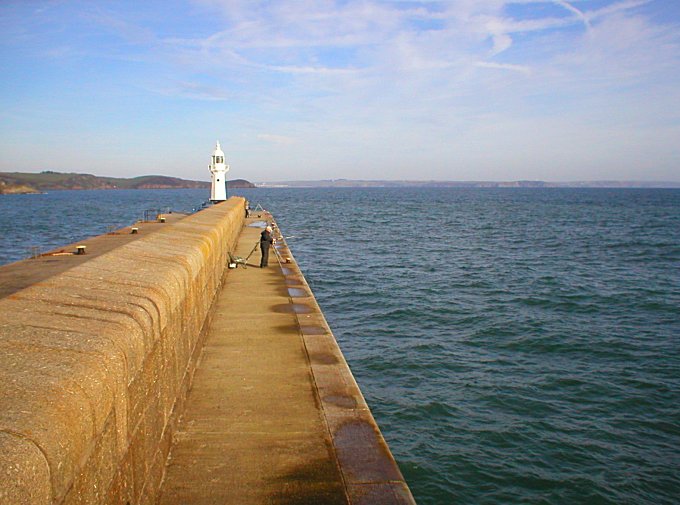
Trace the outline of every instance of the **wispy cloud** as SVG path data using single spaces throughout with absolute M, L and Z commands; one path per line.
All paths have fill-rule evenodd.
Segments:
M 211 86 L 195 82 L 185 81 L 181 81 L 170 85 L 166 84 L 155 88 L 158 92 L 168 96 L 178 96 L 192 99 L 214 101 L 225 101 L 234 96 L 226 89 L 216 86 Z
M 579 19 L 583 22 L 587 29 L 590 29 L 590 23 L 586 15 L 580 10 L 575 7 L 570 3 L 563 0 L 554 0 L 555 4 L 560 6 L 572 13 Z
M 626 0 L 611 3 L 611 4 L 589 11 L 585 11 L 585 16 L 590 20 L 595 20 L 599 18 L 611 15 L 616 13 L 628 11 L 648 4 L 654 0 Z
M 289 145 L 295 143 L 295 138 L 283 135 L 270 134 L 266 133 L 257 134 L 257 138 L 263 141 L 274 144 L 281 145 Z
M 518 72 L 524 74 L 529 74 L 532 72 L 528 66 L 490 62 L 486 61 L 481 62 L 476 62 L 478 67 L 494 69 L 507 70 Z

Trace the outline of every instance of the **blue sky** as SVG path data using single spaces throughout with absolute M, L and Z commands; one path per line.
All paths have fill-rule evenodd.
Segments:
M 161 174 L 208 180 L 207 164 L 216 139 L 220 140 L 231 168 L 229 177 L 260 181 L 327 179 L 504 180 L 680 180 L 680 2 L 676 0 L 446 0 L 430 1 L 329 0 L 61 1 L 2 1 L 0 5 L 0 171 L 72 171 L 114 176 Z

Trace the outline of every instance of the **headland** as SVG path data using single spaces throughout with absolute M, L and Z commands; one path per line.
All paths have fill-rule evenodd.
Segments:
M 172 189 L 195 188 L 209 188 L 212 184 L 207 181 L 197 181 L 157 175 L 148 175 L 131 178 L 119 178 L 98 176 L 90 174 L 70 173 L 64 173 L 46 170 L 39 173 L 0 172 L 0 194 L 40 193 L 45 191 L 64 190 L 127 189 Z M 226 182 L 230 188 L 247 188 L 256 187 L 251 183 L 242 179 L 231 180 Z

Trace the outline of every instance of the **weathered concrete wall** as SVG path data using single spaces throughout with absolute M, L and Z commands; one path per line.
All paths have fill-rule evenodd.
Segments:
M 0 504 L 152 504 L 159 487 L 174 428 L 194 372 L 202 331 L 210 315 L 211 304 L 223 277 L 229 250 L 234 246 L 243 224 L 243 198 L 232 199 L 186 218 L 162 230 L 0 300 Z

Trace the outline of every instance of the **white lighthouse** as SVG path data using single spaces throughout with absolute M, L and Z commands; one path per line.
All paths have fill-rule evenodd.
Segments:
M 215 149 L 213 152 L 211 162 L 209 169 L 211 173 L 211 180 L 212 184 L 210 201 L 215 202 L 227 200 L 226 189 L 226 181 L 225 177 L 226 173 L 229 169 L 229 165 L 225 165 L 224 154 L 221 149 L 219 141 L 217 141 Z

